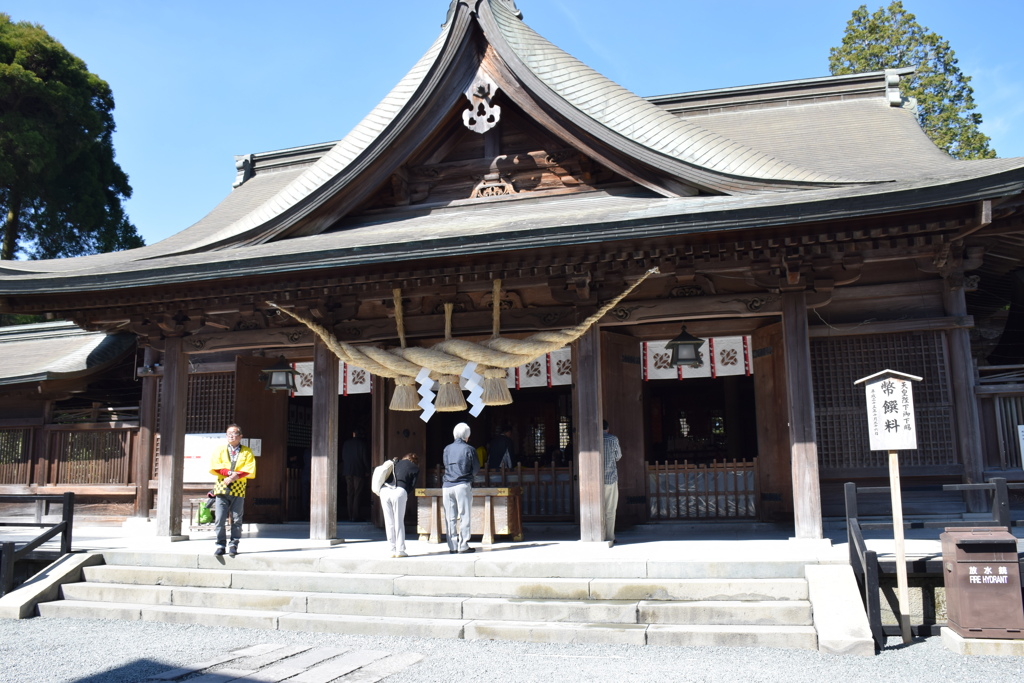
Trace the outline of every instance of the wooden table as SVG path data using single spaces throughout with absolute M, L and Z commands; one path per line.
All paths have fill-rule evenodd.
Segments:
M 472 488 L 471 534 L 481 534 L 483 545 L 492 545 L 496 535 L 511 535 L 514 541 L 523 541 L 521 518 L 521 487 L 509 487 L 505 488 Z M 420 540 L 427 540 L 432 543 L 440 543 L 440 538 L 445 532 L 444 512 L 442 497 L 443 488 L 416 488 L 417 506 L 417 530 Z

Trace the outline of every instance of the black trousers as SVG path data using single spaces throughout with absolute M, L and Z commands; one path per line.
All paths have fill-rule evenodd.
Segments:
M 354 521 L 359 519 L 362 499 L 366 488 L 366 476 L 356 476 L 346 475 L 346 481 L 347 501 L 348 521 Z

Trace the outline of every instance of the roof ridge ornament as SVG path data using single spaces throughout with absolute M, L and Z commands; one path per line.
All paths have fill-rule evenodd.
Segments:
M 499 89 L 492 79 L 480 70 L 469 87 L 464 93 L 470 105 L 469 109 L 463 111 L 463 123 L 471 131 L 482 134 L 495 127 L 500 119 L 501 113 L 501 107 L 492 103 L 492 98 L 498 93 Z

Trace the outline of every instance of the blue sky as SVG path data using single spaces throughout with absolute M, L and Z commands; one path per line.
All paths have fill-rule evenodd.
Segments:
M 111 85 L 116 100 L 116 154 L 135 191 L 126 209 L 148 244 L 161 240 L 196 222 L 228 194 L 235 174 L 233 156 L 339 139 L 389 91 L 435 39 L 449 0 L 309 0 L 287 3 L 276 1 L 5 0 L 1 9 L 15 20 L 39 23 Z M 646 96 L 828 75 L 828 48 L 838 45 L 857 0 L 736 0 L 713 3 L 687 0 L 518 0 L 525 22 L 550 41 L 635 93 Z M 920 23 L 948 39 L 973 87 L 984 130 L 1001 157 L 1024 156 L 1024 56 L 1019 48 L 1017 27 L 1024 25 L 1024 3 L 1019 0 L 973 0 L 966 11 L 963 0 L 903 0 Z M 872 11 L 889 0 L 866 3 Z

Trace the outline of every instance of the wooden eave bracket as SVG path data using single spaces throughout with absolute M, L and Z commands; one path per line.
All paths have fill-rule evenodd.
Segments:
M 864 261 L 860 254 L 847 254 L 838 260 L 828 257 L 809 258 L 801 255 L 787 255 L 779 258 L 777 264 L 767 259 L 756 261 L 751 268 L 751 279 L 753 284 L 771 292 L 790 292 L 808 290 L 825 293 L 831 292 L 835 287 L 852 284 L 860 278 Z

